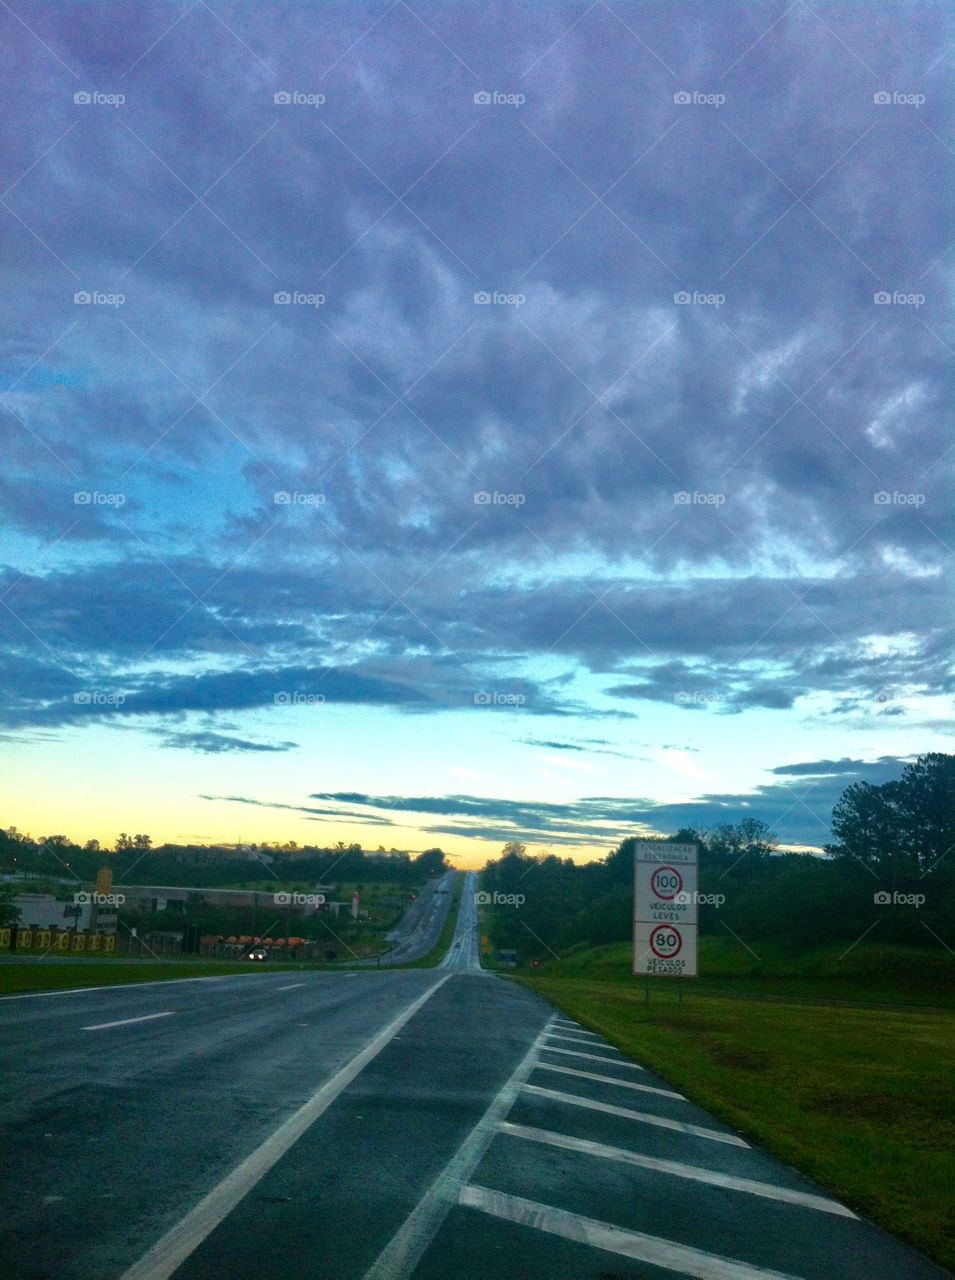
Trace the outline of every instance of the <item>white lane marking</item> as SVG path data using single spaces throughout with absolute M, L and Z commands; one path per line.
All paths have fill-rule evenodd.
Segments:
M 645 1262 L 699 1280 L 799 1280 L 789 1274 L 767 1269 L 657 1237 L 633 1231 L 547 1205 L 479 1186 L 472 1185 L 462 1188 L 458 1198 L 459 1204 L 476 1209 L 496 1217 L 628 1258 Z
M 302 987 L 306 985 L 305 983 L 296 983 L 277 988 L 277 991 L 286 991 Z
M 204 1240 L 327 1109 L 368 1064 L 378 1055 L 419 1010 L 452 975 L 440 978 L 415 1000 L 313 1095 L 155 1244 L 143 1257 L 122 1274 L 121 1280 L 167 1280 Z
M 175 1011 L 166 1011 L 98 1024 L 85 1026 L 80 1029 L 87 1031 L 97 1031 L 105 1029 L 153 1020 L 170 1016 L 174 1016 Z
M 549 1071 L 647 1093 L 682 1101 L 686 1101 L 685 1097 L 677 1092 L 652 1086 L 648 1086 L 627 1080 L 549 1063 L 538 1062 L 535 1069 Z
M 565 1049 L 545 1044 L 543 1051 L 548 1053 L 559 1054 L 597 1061 L 612 1065 L 642 1071 L 646 1069 L 641 1066 L 624 1060 L 613 1059 L 605 1055 L 600 1055 Z
M 596 1047 L 594 1040 L 600 1043 L 604 1043 L 599 1036 L 592 1039 L 585 1039 L 581 1036 L 553 1032 L 549 1035 L 548 1039 L 554 1039 Z
M 230 978 L 267 977 L 274 977 L 282 975 L 263 973 L 259 970 L 240 973 L 200 977 L 171 979 L 165 980 L 132 981 L 124 983 L 104 984 L 90 987 L 26 993 L 14 995 L 0 996 L 0 1002 L 89 993 L 131 990 L 197 982 L 222 981 Z
M 550 1131 L 503 1121 L 497 1126 L 500 1133 L 574 1151 L 724 1188 L 748 1193 L 845 1217 L 857 1218 L 852 1211 L 832 1199 L 746 1178 L 734 1176 L 679 1162 L 652 1157 L 588 1140 L 581 1139 Z
M 657 1127 L 667 1128 L 684 1134 L 721 1142 L 749 1149 L 749 1144 L 736 1135 L 645 1113 L 526 1083 L 522 1087 L 522 1091 L 551 1100 L 598 1111 Z
M 571 1032 L 580 1036 L 591 1037 L 597 1039 L 603 1039 L 596 1033 L 590 1032 L 578 1024 L 558 1021 L 554 1025 L 558 1030 Z
M 549 1025 L 549 1020 L 510 1078 L 504 1085 L 474 1128 L 364 1276 L 363 1280 L 407 1280 L 412 1274 L 455 1203 L 461 1189 L 473 1174 L 497 1133 L 497 1124 L 508 1113 L 527 1077 L 533 1069 Z

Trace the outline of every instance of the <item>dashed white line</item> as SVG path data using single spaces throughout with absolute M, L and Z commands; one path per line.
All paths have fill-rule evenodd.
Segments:
M 789 1274 L 767 1269 L 642 1233 L 625 1229 L 548 1205 L 480 1186 L 471 1185 L 461 1188 L 458 1203 L 507 1221 L 531 1227 L 550 1234 L 632 1259 L 637 1260 L 699 1280 L 799 1280 Z
M 87 987 L 34 992 L 0 996 L 0 1002 L 46 998 L 58 996 L 119 991 L 147 989 L 166 985 L 221 981 L 231 978 L 272 977 L 277 975 L 264 973 L 260 971 L 201 977 L 181 978 L 162 980 L 134 981 L 122 983 L 96 985 Z
M 652 1126 L 670 1129 L 682 1133 L 745 1148 L 749 1147 L 748 1143 L 736 1135 L 658 1116 L 578 1096 L 525 1083 L 521 1086 L 523 1092 L 558 1102 L 598 1111 Z
M 175 1015 L 175 1011 L 165 1011 L 146 1015 L 98 1024 L 85 1026 L 80 1029 L 87 1031 L 97 1031 L 130 1024 L 143 1022 Z
M 306 985 L 305 983 L 294 983 L 296 984 L 291 984 L 277 988 L 277 991 L 286 991 L 302 987 Z
M 550 1131 L 503 1121 L 497 1126 L 500 1133 L 565 1149 L 727 1189 L 735 1190 L 841 1216 L 856 1218 L 852 1211 L 832 1199 L 751 1179 L 734 1176 L 680 1162 L 652 1157 L 588 1140 L 581 1139 Z
M 682 1101 L 687 1101 L 683 1095 L 674 1091 L 652 1086 L 644 1085 L 631 1081 L 550 1063 L 538 1062 L 535 1069 L 544 1070 L 602 1083 Z
M 172 1228 L 138 1261 L 122 1274 L 121 1280 L 167 1280 L 232 1210 L 327 1109 L 369 1062 L 379 1054 L 424 1004 L 452 975 L 440 978 L 400 1014 L 329 1080 Z

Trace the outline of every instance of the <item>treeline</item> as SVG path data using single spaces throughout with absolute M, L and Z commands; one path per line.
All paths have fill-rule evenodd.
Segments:
M 859 782 L 847 788 L 833 810 L 832 828 L 835 839 L 822 856 L 782 852 L 768 825 L 753 818 L 703 831 L 685 828 L 665 838 L 675 842 L 697 841 L 700 847 L 700 933 L 736 936 L 747 946 L 766 941 L 793 948 L 822 943 L 853 944 L 867 932 L 874 941 L 955 947 L 955 756 L 932 753 L 906 767 L 900 779 L 878 786 Z M 519 843 L 506 846 L 500 858 L 486 865 L 481 887 L 506 899 L 485 914 L 492 946 L 515 948 L 526 958 L 558 954 L 580 943 L 592 945 L 628 940 L 632 935 L 634 838 L 627 838 L 603 861 L 580 865 L 553 855 L 532 858 Z
M 435 848 L 414 856 L 405 852 L 365 851 L 358 843 L 325 848 L 287 844 L 257 847 L 271 859 L 268 863 L 244 857 L 228 857 L 228 851 L 216 847 L 166 844 L 151 849 L 148 836 L 130 837 L 130 845 L 117 841 L 117 850 L 103 850 L 95 840 L 81 846 L 62 834 L 34 839 L 21 833 L 0 830 L 0 873 L 22 872 L 52 878 L 75 878 L 85 883 L 93 882 L 99 869 L 107 864 L 113 871 L 114 883 L 175 885 L 187 887 L 251 887 L 255 885 L 388 881 L 408 887 L 446 871 L 450 865 L 442 850 Z

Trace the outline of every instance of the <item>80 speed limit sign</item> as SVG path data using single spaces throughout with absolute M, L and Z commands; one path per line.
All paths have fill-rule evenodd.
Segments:
M 651 932 L 649 942 L 651 950 L 658 959 L 674 959 L 682 949 L 683 942 L 680 930 L 674 926 L 656 926 Z
M 662 840 L 636 843 L 634 871 L 634 929 L 633 972 L 637 974 L 684 977 L 697 975 L 698 852 L 696 844 L 673 844 Z

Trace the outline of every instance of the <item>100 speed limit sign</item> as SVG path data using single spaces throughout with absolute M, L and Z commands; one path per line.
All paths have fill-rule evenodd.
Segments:
M 661 841 L 637 842 L 635 849 L 634 885 L 633 972 L 637 974 L 682 977 L 697 975 L 698 852 L 696 844 L 677 844 Z

